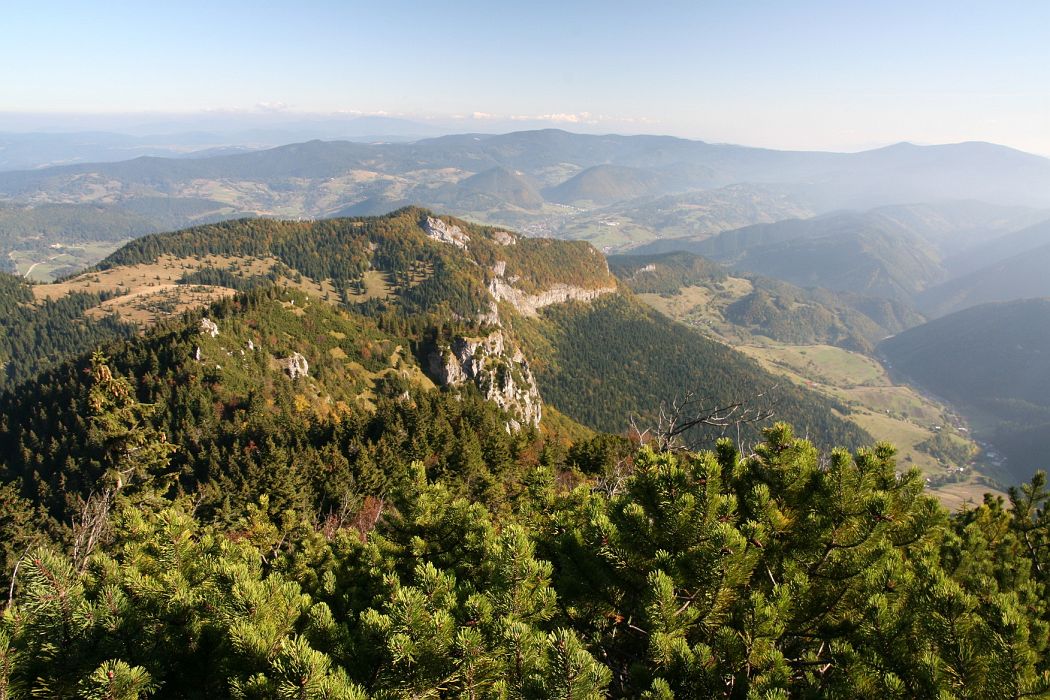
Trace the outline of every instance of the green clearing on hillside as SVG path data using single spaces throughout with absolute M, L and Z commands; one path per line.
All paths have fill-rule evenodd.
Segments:
M 395 289 L 388 274 L 375 270 L 369 270 L 362 274 L 359 287 L 348 293 L 349 299 L 354 302 L 360 302 L 372 299 L 386 300 L 395 297 Z
M 883 386 L 889 383 L 885 372 L 878 363 L 863 355 L 827 345 L 813 345 L 801 346 L 777 345 L 772 347 L 766 358 L 773 362 L 780 363 L 811 379 L 827 385 L 844 388 L 862 385 L 875 386 Z

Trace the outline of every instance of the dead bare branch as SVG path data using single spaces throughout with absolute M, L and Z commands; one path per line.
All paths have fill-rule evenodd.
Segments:
M 87 499 L 80 499 L 80 509 L 78 514 L 72 522 L 73 544 L 72 560 L 77 570 L 82 572 L 86 569 L 87 561 L 109 528 L 109 517 L 113 499 L 113 490 L 107 486 L 101 493 L 92 492 Z
M 776 386 L 741 401 L 720 405 L 693 392 L 675 397 L 670 403 L 661 404 L 657 425 L 652 430 L 654 436 L 653 441 L 658 451 L 681 451 L 695 448 L 683 438 L 687 433 L 698 427 L 716 428 L 722 436 L 735 429 L 738 445 L 741 439 L 741 427 L 765 421 L 774 415 L 772 396 Z
M 12 605 L 18 572 L 22 562 L 28 554 L 30 547 L 27 547 L 17 561 L 14 567 L 9 587 L 6 609 L 10 609 Z

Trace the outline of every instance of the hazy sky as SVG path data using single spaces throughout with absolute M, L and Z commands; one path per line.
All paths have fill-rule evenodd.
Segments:
M 961 0 L 724 1 L 648 2 L 439 1 L 397 2 L 223 0 L 159 2 L 9 0 L 4 3 L 0 64 L 0 112 L 197 112 L 205 110 L 257 112 L 387 114 L 444 123 L 454 118 L 468 129 L 517 118 L 539 118 L 572 130 L 666 133 L 718 141 L 787 148 L 857 149 L 904 140 L 926 143 L 986 139 L 1050 156 L 1050 4 L 1047 0 L 968 2 Z

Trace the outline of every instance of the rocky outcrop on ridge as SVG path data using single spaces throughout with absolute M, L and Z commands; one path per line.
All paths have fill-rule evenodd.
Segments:
M 481 338 L 455 337 L 450 344 L 438 347 L 428 358 L 428 368 L 431 376 L 440 386 L 458 386 L 471 382 L 478 388 L 486 399 L 495 403 L 515 417 L 508 424 L 508 429 L 517 430 L 525 425 L 538 426 L 542 416 L 542 401 L 535 379 L 527 361 L 519 349 L 510 347 L 502 330 L 497 330 Z
M 428 216 L 423 228 L 427 236 L 431 239 L 465 249 L 470 240 L 468 235 L 458 226 L 453 224 L 449 224 L 440 219 Z

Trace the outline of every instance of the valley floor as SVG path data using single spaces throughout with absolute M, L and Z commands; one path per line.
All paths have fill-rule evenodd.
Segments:
M 11 271 L 34 282 L 50 282 L 72 270 L 82 269 L 95 264 L 120 247 L 125 241 L 92 241 L 86 242 L 63 244 L 54 244 L 46 248 L 38 247 L 12 250 L 7 253 Z
M 1003 493 L 999 482 L 1009 480 L 974 441 L 964 420 L 948 406 L 901 382 L 896 382 L 875 358 L 829 345 L 794 345 L 781 343 L 756 335 L 725 321 L 703 288 L 688 287 L 675 295 L 640 294 L 644 301 L 667 316 L 686 323 L 748 355 L 768 370 L 840 402 L 847 408 L 844 417 L 868 432 L 877 440 L 889 442 L 897 448 L 898 463 L 901 468 L 919 468 L 926 477 L 929 488 L 947 507 L 956 510 L 967 504 L 980 504 L 985 493 Z M 966 455 L 962 462 L 957 458 Z

